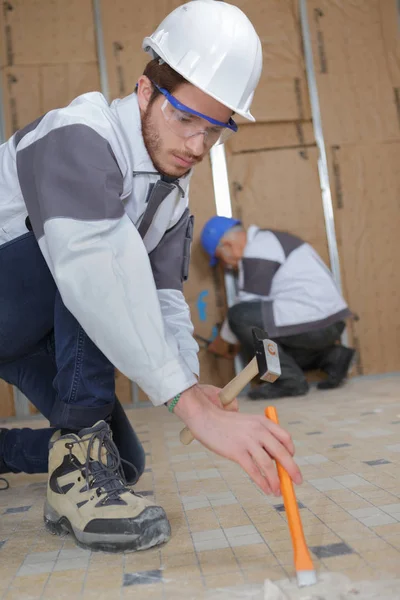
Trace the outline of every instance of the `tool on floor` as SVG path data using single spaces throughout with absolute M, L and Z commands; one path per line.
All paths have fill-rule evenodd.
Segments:
M 238 351 L 239 345 L 231 344 L 226 342 L 218 336 L 218 328 L 216 331 L 216 335 L 214 335 L 214 331 L 219 324 L 213 328 L 213 335 L 208 339 L 195 333 L 194 332 L 194 337 L 197 341 L 199 345 L 200 349 L 204 349 L 219 358 L 220 357 L 230 359 L 234 358 Z M 215 348 L 215 340 L 219 341 L 218 342 L 218 346 Z
M 270 340 L 266 332 L 259 328 L 254 327 L 252 330 L 253 336 L 255 355 L 245 368 L 222 389 L 219 396 L 223 406 L 229 405 L 251 380 L 258 374 L 262 380 L 272 383 L 279 377 L 281 373 L 278 349 L 276 343 Z M 180 431 L 180 440 L 185 445 L 190 444 L 194 438 L 189 429 L 186 427 Z
M 316 574 L 310 553 L 307 546 L 292 480 L 284 468 L 276 461 L 276 462 L 285 509 L 287 516 L 294 554 L 294 560 L 297 577 L 297 582 L 299 587 L 314 585 L 317 581 Z M 268 406 L 265 410 L 265 416 L 276 424 L 279 424 L 277 412 L 274 406 Z

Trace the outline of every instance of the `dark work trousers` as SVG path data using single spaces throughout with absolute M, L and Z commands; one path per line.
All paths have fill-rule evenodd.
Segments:
M 47 472 L 48 443 L 55 427 L 76 430 L 92 426 L 99 420 L 106 419 L 110 424 L 115 442 L 122 457 L 133 465 L 133 472 L 126 473 L 131 483 L 144 471 L 145 454 L 142 446 L 129 421 L 123 408 L 115 397 L 115 369 L 110 362 L 88 337 L 78 322 L 65 306 L 33 234 L 30 232 L 0 246 L 0 360 L 0 378 L 18 387 L 49 421 L 53 428 L 41 429 L 11 429 L 0 437 L 0 455 L 12 472 Z

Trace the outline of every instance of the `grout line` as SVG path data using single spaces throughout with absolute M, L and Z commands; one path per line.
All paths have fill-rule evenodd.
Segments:
M 153 494 L 153 498 L 152 501 L 156 504 L 158 504 L 158 494 L 156 495 L 155 477 L 153 467 L 153 451 L 152 442 L 153 436 L 152 423 L 149 423 L 148 428 L 147 434 L 149 447 L 147 451 L 151 458 L 151 464 L 150 471 L 146 472 L 151 474 Z M 157 551 L 159 562 L 158 570 L 162 570 L 162 557 L 161 548 L 158 546 Z M 166 594 L 164 579 L 162 574 L 162 599 L 165 600 Z M 124 557 L 124 567 L 126 560 L 126 554 Z M 121 598 L 123 589 L 121 585 Z M 148 468 L 146 464 L 145 463 L 145 468 Z
M 85 575 L 82 582 L 81 591 L 81 596 L 84 593 L 88 576 L 89 570 L 93 555 L 93 552 L 91 552 L 89 558 L 88 563 L 86 567 Z

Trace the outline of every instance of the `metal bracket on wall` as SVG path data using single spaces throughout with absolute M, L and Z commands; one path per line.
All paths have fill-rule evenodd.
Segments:
M 318 163 L 318 167 L 326 231 L 329 253 L 331 270 L 338 289 L 342 294 L 342 285 L 339 255 L 336 235 L 330 183 L 325 144 L 323 131 L 318 92 L 316 80 L 309 24 L 307 12 L 307 0 L 299 0 L 300 17 L 308 85 L 309 91 L 314 133 L 319 152 Z M 342 336 L 342 342 L 347 345 L 348 337 L 346 330 Z
M 101 88 L 102 93 L 108 102 L 110 102 L 110 96 L 106 60 L 104 46 L 104 40 L 101 15 L 101 9 L 100 0 L 93 0 L 93 8 L 95 29 L 98 61 L 99 65 Z M 150 405 L 150 402 L 143 402 L 139 401 L 139 389 L 136 383 L 131 382 L 131 396 L 132 404 L 136 407 L 141 407 Z
M 230 195 L 228 172 L 226 159 L 225 146 L 223 144 L 211 147 L 210 157 L 212 172 L 216 211 L 218 216 L 232 217 L 232 207 Z M 228 308 L 233 305 L 237 292 L 237 280 L 233 273 L 225 271 L 224 278 Z M 240 355 L 237 355 L 234 360 L 235 373 L 238 374 L 245 366 Z
M 97 54 L 98 58 L 100 75 L 101 89 L 104 96 L 109 103 L 110 99 L 108 79 L 104 47 L 104 40 L 102 24 L 100 0 L 93 0 L 93 9 L 95 29 L 97 50 Z

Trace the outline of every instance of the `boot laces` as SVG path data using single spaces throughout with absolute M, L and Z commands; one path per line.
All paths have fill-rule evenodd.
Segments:
M 112 439 L 109 428 L 105 427 L 94 431 L 89 439 L 88 443 L 85 467 L 86 490 L 95 489 L 100 497 L 102 490 L 105 494 L 101 502 L 116 501 L 120 500 L 120 495 L 126 492 L 133 493 L 127 486 L 125 477 L 122 468 L 122 460 L 120 457 L 118 449 Z M 92 453 L 96 441 L 98 442 L 97 457 L 92 458 Z M 107 465 L 102 461 L 102 451 L 103 447 L 106 451 Z M 80 439 L 72 443 L 81 443 Z M 124 463 L 131 464 L 124 460 Z

